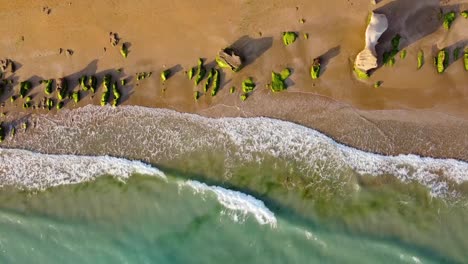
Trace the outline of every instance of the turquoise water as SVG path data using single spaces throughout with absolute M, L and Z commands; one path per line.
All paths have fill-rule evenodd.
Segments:
M 301 224 L 290 215 L 283 217 L 281 211 L 274 212 L 278 223 L 274 225 L 258 223 L 253 214 L 224 208 L 212 192 L 198 193 L 189 187 L 178 184 L 176 179 L 169 178 L 168 182 L 154 177 L 134 176 L 124 183 L 109 177 L 103 177 L 93 182 L 57 187 L 41 192 L 18 192 L 12 189 L 6 190 L 1 194 L 0 229 L 1 263 L 214 263 L 387 263 L 438 263 L 438 259 L 423 255 L 417 250 L 393 242 L 389 239 L 381 239 L 349 234 L 318 224 Z
M 468 258 L 467 163 L 455 160 L 423 158 L 413 155 L 390 157 L 368 153 L 341 145 L 317 131 L 286 122 L 263 118 L 242 119 L 238 118 L 212 119 L 163 110 L 134 107 L 109 108 L 87 107 L 50 116 L 32 116 L 27 132 L 18 129 L 15 138 L 7 138 L 0 149 L 0 244 L 0 263 L 466 263 Z

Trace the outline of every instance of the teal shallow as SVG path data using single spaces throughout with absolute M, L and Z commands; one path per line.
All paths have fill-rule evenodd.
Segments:
M 405 243 L 398 243 L 398 239 L 366 234 L 351 233 L 323 222 L 308 223 L 287 212 L 275 211 L 276 225 L 260 224 L 252 213 L 226 209 L 213 191 L 197 192 L 189 186 L 179 184 L 181 180 L 168 176 L 167 182 L 159 178 L 144 176 L 133 176 L 125 183 L 110 177 L 102 177 L 92 182 L 57 187 L 41 192 L 18 191 L 13 188 L 5 188 L 0 196 L 2 208 L 0 212 L 0 249 L 1 263 L 420 263 L 435 263 L 456 261 L 422 248 L 409 246 Z M 390 222 L 399 219 L 386 219 Z
M 71 111 L 65 110 L 55 115 L 39 115 L 30 117 L 31 126 L 26 133 L 19 131 L 16 136 L 3 142 L 0 151 L 0 183 L 6 186 L 0 189 L 0 263 L 299 263 L 466 263 L 468 258 L 468 184 L 468 163 L 449 159 L 437 159 L 408 155 L 391 157 L 368 153 L 339 144 L 332 139 L 314 130 L 290 123 L 266 118 L 231 118 L 213 119 L 166 110 L 137 107 L 97 107 L 89 106 Z M 141 160 L 153 166 L 130 160 Z M 26 148 L 37 152 L 19 150 Z

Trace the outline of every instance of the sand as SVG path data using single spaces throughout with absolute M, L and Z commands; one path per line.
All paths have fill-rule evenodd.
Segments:
M 468 35 L 468 20 L 458 17 L 448 32 L 438 19 L 439 10 L 468 9 L 468 1 L 380 1 L 376 6 L 369 1 L 330 0 L 324 1 L 260 0 L 224 1 L 215 0 L 191 1 L 177 1 L 143 0 L 138 2 L 117 0 L 87 1 L 6 1 L 0 7 L 0 58 L 12 58 L 19 67 L 12 77 L 17 91 L 19 81 L 32 80 L 35 86 L 31 93 L 37 103 L 44 96 L 43 87 L 36 85 L 40 79 L 67 77 L 75 90 L 79 89 L 77 79 L 84 74 L 96 74 L 101 81 L 104 73 L 112 73 L 115 78 L 126 78 L 131 81 L 124 88 L 123 104 L 167 108 L 214 117 L 229 116 L 267 116 L 291 121 L 317 129 L 343 143 L 365 150 L 387 154 L 414 153 L 427 156 L 446 157 L 468 160 L 468 73 L 464 70 L 462 60 L 452 62 L 443 75 L 438 75 L 432 64 L 432 58 L 440 48 L 462 46 L 467 44 L 464 36 Z M 366 19 L 370 10 L 387 15 L 390 27 L 383 35 L 377 48 L 379 56 L 390 47 L 390 40 L 397 32 L 402 36 L 401 49 L 407 49 L 407 58 L 403 60 L 398 57 L 395 67 L 379 67 L 368 81 L 357 81 L 352 72 L 353 60 L 365 44 Z M 204 58 L 211 67 L 219 50 L 233 44 L 243 49 L 247 64 L 238 74 L 225 70 L 221 77 L 222 85 L 217 97 L 203 95 L 196 103 L 193 97 L 194 90 L 202 90 L 202 86 L 197 87 L 182 73 L 195 65 L 198 58 Z M 270 81 L 271 71 L 280 71 L 286 67 L 292 68 L 288 91 L 274 94 L 265 87 Z M 21 99 L 12 104 L 4 95 L 6 119 L 33 113 L 46 113 L 46 110 L 23 110 Z M 244 103 L 239 99 L 241 82 L 250 75 L 257 84 L 257 88 Z M 109 41 L 109 32 L 117 32 L 121 43 L 128 43 L 130 52 L 126 60 Z M 323 67 L 320 79 L 312 81 L 309 72 L 313 57 L 322 57 Z M 297 31 L 300 39 L 286 48 L 280 39 L 283 31 Z M 65 106 L 70 108 L 99 103 L 102 87 L 94 97 L 87 95 L 79 104 L 69 103 Z M 424 49 L 426 62 L 422 70 L 417 70 L 417 52 Z M 133 76 L 140 71 L 154 72 L 151 78 L 137 82 Z M 162 84 L 158 75 L 165 69 L 172 69 L 175 74 Z M 384 82 L 380 88 L 373 88 L 376 81 Z M 231 86 L 238 87 L 234 94 L 228 93 Z M 74 55 L 67 55 L 66 49 L 72 50 Z M 303 37 L 303 33 L 309 34 L 307 41 Z M 115 72 L 122 67 L 123 73 Z

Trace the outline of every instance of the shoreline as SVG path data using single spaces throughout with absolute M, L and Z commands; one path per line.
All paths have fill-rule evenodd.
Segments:
M 0 29 L 4 41 L 0 43 L 0 57 L 12 58 L 19 66 L 11 77 L 17 90 L 21 81 L 30 80 L 34 83 L 31 94 L 36 103 L 44 96 L 44 86 L 37 83 L 43 79 L 67 77 L 70 81 L 70 90 L 79 91 L 78 79 L 83 75 L 97 75 L 98 89 L 94 97 L 85 92 L 77 105 L 70 100 L 65 107 L 71 109 L 91 104 L 99 105 L 103 75 L 110 73 L 116 80 L 129 79 L 128 84 L 122 88 L 122 104 L 168 109 L 211 117 L 246 117 L 263 116 L 296 123 L 319 131 L 341 143 L 364 151 L 386 155 L 415 154 L 426 157 L 449 158 L 468 161 L 468 137 L 464 131 L 468 131 L 468 75 L 464 72 L 461 61 L 454 61 L 443 75 L 437 75 L 430 61 L 434 43 L 439 47 L 452 47 L 468 31 L 467 22 L 459 16 L 448 33 L 442 26 L 433 29 L 407 28 L 403 34 L 402 47 L 409 52 L 405 60 L 398 58 L 395 67 L 379 67 L 367 82 L 356 80 L 352 71 L 352 61 L 364 45 L 365 19 L 369 11 L 374 9 L 389 16 L 392 31 L 397 23 L 406 25 L 406 19 L 398 20 L 392 15 L 395 10 L 407 9 L 406 16 L 415 12 L 422 18 L 434 19 L 434 12 L 440 4 L 437 0 L 416 4 L 386 1 L 373 5 L 365 1 L 343 3 L 337 0 L 322 2 L 292 1 L 278 2 L 259 17 L 253 16 L 267 1 L 216 4 L 212 1 L 203 2 L 199 17 L 192 13 L 195 4 L 172 3 L 162 7 L 156 3 L 149 1 L 135 7 L 123 1 L 115 1 L 115 9 L 109 9 L 107 0 L 93 4 L 89 1 L 64 3 L 58 2 L 47 3 L 50 13 L 45 15 L 42 8 L 46 3 L 24 0 L 0 8 L 4 21 L 9 20 L 8 9 L 26 18 L 22 20 L 11 19 L 10 28 Z M 247 64 L 238 74 L 224 70 L 221 76 L 221 89 L 215 97 L 204 95 L 195 103 L 192 92 L 199 89 L 182 73 L 195 65 L 198 58 L 205 58 L 208 68 L 214 66 L 214 57 L 220 49 L 238 42 L 247 49 Z M 271 71 L 280 71 L 285 68 L 293 69 L 287 91 L 272 93 L 267 87 Z M 16 101 L 16 107 L 7 101 L 1 112 L 7 112 L 6 120 L 48 111 L 19 109 L 22 101 Z M 123 58 L 119 53 L 119 47 L 111 47 L 108 37 L 109 31 L 118 32 L 122 43 L 130 43 L 128 58 Z M 239 99 L 241 83 L 250 75 L 258 86 L 244 103 Z M 310 80 L 309 67 L 313 58 L 319 56 L 325 59 L 322 75 L 318 80 Z M 290 46 L 283 46 L 280 33 L 289 30 L 298 31 L 299 39 Z M 426 64 L 420 71 L 416 69 L 416 54 L 419 49 L 426 50 Z M 352 10 L 352 12 L 322 17 L 331 6 Z M 166 69 L 173 69 L 175 74 L 163 83 L 159 79 L 159 74 Z M 154 73 L 150 78 L 140 81 L 134 79 L 135 74 L 144 71 Z M 440 7 L 464 6 L 462 1 L 449 1 Z M 382 36 L 380 51 L 385 49 L 391 32 Z M 72 49 L 73 55 L 59 54 L 59 48 Z M 94 15 L 102 11 L 102 16 L 86 20 L 86 11 Z M 383 81 L 382 87 L 373 88 L 375 81 Z M 419 36 L 416 40 L 404 35 L 409 33 Z M 231 95 L 228 90 L 233 85 L 237 91 Z M 303 39 L 302 33 L 310 34 L 309 40 Z M 226 20 L 230 23 L 215 23 Z M 3 95 L 2 101 L 9 99 Z

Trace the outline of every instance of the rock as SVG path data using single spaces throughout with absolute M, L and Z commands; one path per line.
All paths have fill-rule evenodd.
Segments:
M 360 70 L 366 72 L 372 69 L 377 68 L 377 56 L 375 48 L 381 35 L 387 30 L 388 26 L 388 20 L 384 14 L 380 14 L 372 13 L 366 32 L 366 41 L 365 48 L 357 56 L 355 62 L 355 68 Z
M 229 48 L 227 48 L 220 51 L 216 59 L 216 61 L 220 67 L 226 68 L 230 68 L 231 70 L 235 72 L 239 70 L 242 66 L 243 62 L 242 63 L 242 59 L 233 49 Z
M 66 51 L 68 55 L 71 55 L 69 56 L 73 55 L 74 51 L 70 49 L 67 49 Z
M 2 72 L 6 72 L 13 73 L 15 72 L 15 66 L 12 60 L 7 58 L 6 59 L 0 60 L 0 68 Z
M 110 42 L 112 46 L 115 46 L 119 43 L 120 39 L 121 38 L 119 38 L 117 33 L 110 32 L 109 34 L 110 40 Z

